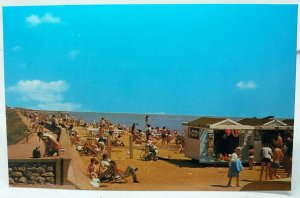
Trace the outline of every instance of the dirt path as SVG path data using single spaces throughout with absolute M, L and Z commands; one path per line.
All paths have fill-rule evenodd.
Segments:
M 72 185 L 75 185 L 78 188 L 83 189 L 87 189 L 90 187 L 89 180 L 85 174 L 85 168 L 83 162 L 81 158 L 75 150 L 70 146 L 68 136 L 63 132 L 60 141 L 61 146 L 63 146 L 65 150 L 60 157 L 55 158 L 63 158 L 72 159 L 70 165 L 68 172 L 68 180 L 67 185 L 71 185 L 70 187 L 73 188 Z M 28 138 L 28 144 L 25 140 L 21 140 L 18 144 L 8 146 L 8 159 L 27 159 L 32 157 L 32 150 L 39 146 L 43 156 L 44 150 L 44 145 L 42 141 L 39 141 L 39 139 L 35 133 L 31 133 Z M 30 128 L 30 123 L 27 119 L 18 112 L 18 114 L 21 118 L 24 123 Z M 45 132 L 53 135 L 51 132 L 44 128 Z
M 28 136 L 28 144 L 25 139 L 18 142 L 17 144 L 8 146 L 8 158 L 11 159 L 21 159 L 26 158 L 24 159 L 31 158 L 32 156 L 32 150 L 39 146 L 42 152 L 44 150 L 44 146 L 42 142 L 39 141 L 39 139 L 35 133 L 33 133 Z M 22 120 L 22 121 L 30 130 L 30 123 L 28 119 L 27 121 L 27 118 L 23 116 L 22 117 L 19 111 L 15 112 L 19 115 Z

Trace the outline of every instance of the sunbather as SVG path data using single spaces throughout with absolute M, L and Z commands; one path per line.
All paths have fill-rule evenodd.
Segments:
M 135 172 L 139 169 L 137 168 L 133 168 L 135 167 L 128 166 L 125 171 L 124 171 L 118 167 L 115 161 L 111 161 L 110 163 L 114 171 L 114 174 L 113 179 L 117 179 L 121 177 L 123 177 L 123 178 L 127 177 L 131 175 L 134 183 L 139 183 L 139 180 L 138 182 L 136 174 Z
M 44 156 L 55 156 L 55 155 L 59 156 L 60 154 L 60 145 L 56 139 L 51 135 L 49 134 L 45 134 L 41 132 L 38 132 L 37 134 L 38 136 L 43 142 L 45 146 L 45 149 Z
M 99 163 L 99 161 L 95 158 L 91 158 L 90 165 L 89 163 L 87 171 L 90 178 L 93 179 L 98 177 L 98 173 L 97 166 Z

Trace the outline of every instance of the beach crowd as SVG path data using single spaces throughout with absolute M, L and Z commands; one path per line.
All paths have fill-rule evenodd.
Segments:
M 110 159 L 109 145 L 124 146 L 124 142 L 120 141 L 120 137 L 126 133 L 132 135 L 134 144 L 144 144 L 150 148 L 153 146 L 153 142 L 160 142 L 161 146 L 166 146 L 172 141 L 181 147 L 179 151 L 182 154 L 184 147 L 184 137 L 176 130 L 171 130 L 164 127 L 160 128 L 151 126 L 150 116 L 146 115 L 144 129 L 135 129 L 136 122 L 130 127 L 113 123 L 103 117 L 99 121 L 87 122 L 81 119 L 76 119 L 75 116 L 70 116 L 67 114 L 54 114 L 40 113 L 32 111 L 22 111 L 22 115 L 26 117 L 30 123 L 30 129 L 25 136 L 28 143 L 28 135 L 36 133 L 45 146 L 44 156 L 58 156 L 65 150 L 60 144 L 60 138 L 62 131 L 69 135 L 69 143 L 82 155 L 91 157 L 90 163 L 87 168 L 87 174 L 91 180 L 91 185 L 97 186 L 101 182 L 108 181 L 123 180 L 126 182 L 126 177 L 131 176 L 133 182 L 138 183 L 136 172 L 137 168 L 129 166 L 124 170 L 119 168 L 116 161 Z M 272 180 L 275 178 L 280 180 L 281 176 L 277 173 L 279 169 L 283 167 L 288 177 L 291 177 L 292 166 L 293 138 L 293 134 L 287 134 L 284 139 L 279 132 L 278 137 L 269 141 L 271 143 L 263 143 L 260 153 L 260 174 L 259 181 Z M 236 186 L 240 187 L 240 176 L 243 169 L 244 169 L 240 158 L 242 151 L 242 147 L 236 147 L 233 153 L 228 155 L 227 159 L 229 164 L 227 187 L 232 187 L 232 179 L 236 177 Z M 249 170 L 253 170 L 255 151 L 252 144 L 250 145 L 248 155 Z M 45 132 L 45 124 L 51 125 L 50 130 L 52 134 Z M 84 134 L 77 131 L 80 128 L 87 132 Z M 158 152 L 154 151 L 155 155 Z
M 99 121 L 87 122 L 82 119 L 76 119 L 76 117 L 61 113 L 45 113 L 33 111 L 21 111 L 21 114 L 26 117 L 30 124 L 30 128 L 26 133 L 26 142 L 28 142 L 28 137 L 35 133 L 44 144 L 45 150 L 42 156 L 45 157 L 60 156 L 64 149 L 60 142 L 61 133 L 66 133 L 69 137 L 69 142 L 72 147 L 78 151 L 81 156 L 87 156 L 92 157 L 87 169 L 87 174 L 91 180 L 91 185 L 98 185 L 99 182 L 108 181 L 114 181 L 117 179 L 124 179 L 126 182 L 126 177 L 131 175 L 134 183 L 138 183 L 136 172 L 139 169 L 129 166 L 124 170 L 119 168 L 115 160 L 110 160 L 109 146 L 125 146 L 124 142 L 120 141 L 120 137 L 126 133 L 132 135 L 133 137 L 134 144 L 143 144 L 150 148 L 149 153 L 153 152 L 155 157 L 157 153 L 157 147 L 152 143 L 161 141 L 161 146 L 166 146 L 172 141 L 181 146 L 180 147 L 180 152 L 183 152 L 183 136 L 180 136 L 177 130 L 171 130 L 164 127 L 151 127 L 148 114 L 145 119 L 145 126 L 144 130 L 132 128 L 119 124 L 115 124 L 104 118 L 99 119 Z M 154 157 L 153 159 L 158 159 Z

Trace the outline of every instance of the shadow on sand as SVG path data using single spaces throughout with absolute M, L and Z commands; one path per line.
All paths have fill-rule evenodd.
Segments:
M 228 186 L 226 185 L 209 185 L 213 187 L 224 188 L 228 188 Z
M 258 180 L 253 180 L 243 179 L 240 181 L 251 182 L 258 182 Z
M 251 181 L 254 183 L 250 183 L 242 187 L 241 191 L 290 191 L 291 189 L 291 181 L 289 180 L 278 180 L 276 181 L 267 181 L 263 182 L 255 181 Z M 246 180 L 241 180 L 244 181 Z
M 167 160 L 163 160 L 169 163 L 179 167 L 190 168 L 197 168 L 206 167 L 193 160 L 179 159 L 165 159 Z
M 197 168 L 214 167 L 228 167 L 228 163 L 214 163 L 198 164 L 200 163 L 196 160 L 188 159 L 174 159 L 170 158 L 172 159 L 165 159 L 165 161 L 171 164 L 173 164 L 179 167 L 190 168 Z

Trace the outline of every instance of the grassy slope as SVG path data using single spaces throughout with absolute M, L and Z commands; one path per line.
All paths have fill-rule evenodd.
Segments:
M 12 145 L 15 144 L 21 140 L 25 138 L 26 133 L 28 129 L 27 126 L 23 123 L 21 119 L 14 110 L 10 109 L 6 109 L 6 113 L 7 131 L 7 141 L 8 145 Z

